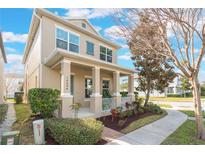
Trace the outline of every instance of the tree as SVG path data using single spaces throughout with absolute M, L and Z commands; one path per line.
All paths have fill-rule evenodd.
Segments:
M 144 36 L 145 37 L 153 42 L 153 47 L 155 44 L 155 40 L 157 39 L 155 33 L 153 33 L 153 29 L 155 29 L 158 27 L 154 26 L 150 28 L 152 29 L 145 29 L 146 22 L 148 22 L 148 20 L 144 18 L 140 18 L 139 25 L 130 32 L 132 33 L 131 37 L 127 38 L 127 43 L 128 43 L 132 53 L 132 59 L 134 60 L 134 64 L 136 69 L 138 73 L 138 87 L 137 89 L 144 92 L 146 96 L 145 99 L 145 103 L 144 105 L 146 106 L 149 100 L 150 94 L 153 90 L 156 90 L 160 92 L 160 93 L 164 92 L 165 88 L 168 87 L 169 83 L 172 82 L 176 75 L 174 71 L 174 67 L 169 64 L 170 60 L 165 57 L 166 56 L 159 55 L 152 51 L 152 49 L 148 49 L 144 50 L 139 46 L 135 47 L 135 44 L 141 43 L 142 44 L 141 40 Z
M 184 77 L 188 78 L 192 86 L 193 100 L 194 105 L 195 109 L 196 125 L 197 138 L 205 140 L 205 134 L 202 113 L 201 101 L 200 97 L 198 76 L 202 59 L 205 53 L 205 34 L 204 13 L 205 13 L 204 9 L 166 9 L 163 8 L 159 9 L 129 9 L 129 14 L 127 10 L 126 12 L 120 11 L 121 16 L 118 16 L 119 20 L 124 23 L 121 28 L 128 39 L 132 35 L 131 31 L 139 25 L 138 21 L 139 17 L 150 21 L 146 23 L 145 28 L 151 29 L 153 25 L 157 27 L 157 29 L 153 30 L 156 36 L 155 44 L 153 47 L 153 40 L 148 39 L 145 37 L 141 37 L 141 42 L 133 44 L 132 48 L 140 48 L 145 51 L 147 50 L 151 50 L 157 54 L 164 56 L 171 59 L 174 66 L 179 70 L 179 74 Z M 198 54 L 196 48 L 200 48 Z M 120 19 L 124 17 L 124 21 Z M 163 50 L 165 46 L 166 50 Z
M 183 89 L 184 97 L 186 97 L 186 91 L 187 91 L 191 89 L 191 85 L 188 79 L 184 77 L 182 77 L 180 78 L 181 84 L 181 86 L 180 84 L 182 91 Z

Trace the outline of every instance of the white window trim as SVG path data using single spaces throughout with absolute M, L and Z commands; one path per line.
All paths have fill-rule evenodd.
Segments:
M 109 47 L 103 44 L 99 44 L 99 49 L 101 46 L 106 48 L 106 53 L 101 53 L 101 52 L 100 50 L 100 55 L 103 54 L 101 55 L 105 55 L 105 60 L 102 61 L 105 61 L 111 63 L 113 63 L 113 49 L 112 49 Z M 108 55 L 107 53 L 107 49 L 111 50 L 112 52 L 112 56 Z M 112 62 L 110 62 L 107 60 L 107 56 L 112 58 Z M 101 60 L 103 59 L 99 59 Z
M 80 49 L 81 40 L 80 37 L 81 39 L 80 34 L 77 33 L 67 29 L 61 26 L 57 25 L 55 25 L 55 49 L 59 49 L 67 51 L 74 53 L 79 54 L 81 50 L 80 51 L 81 47 Z M 58 48 L 56 44 L 57 42 L 56 43 L 57 39 L 67 42 L 66 41 L 61 39 L 57 38 L 57 29 L 61 29 L 67 32 L 68 34 L 68 41 L 67 39 L 68 46 L 67 50 L 60 48 Z M 70 33 L 75 35 L 79 37 L 79 44 L 71 43 L 69 40 L 69 35 Z M 78 45 L 79 49 L 79 51 L 78 52 L 70 51 L 69 48 L 70 44 L 69 46 L 70 43 L 76 45 Z

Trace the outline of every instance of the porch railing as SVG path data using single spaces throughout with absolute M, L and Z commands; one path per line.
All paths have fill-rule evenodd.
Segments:
M 113 108 L 115 108 L 115 103 L 113 98 L 102 98 L 102 107 L 103 111 L 108 111 Z
M 126 102 L 131 103 L 132 101 L 131 102 L 131 97 L 127 96 L 128 97 L 121 97 L 121 104 L 124 108 L 125 106 Z

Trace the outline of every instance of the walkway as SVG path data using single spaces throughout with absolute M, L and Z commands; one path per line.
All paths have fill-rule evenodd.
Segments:
M 158 145 L 171 134 L 183 123 L 187 120 L 187 116 L 184 114 L 176 110 L 170 109 L 166 109 L 166 110 L 168 113 L 168 115 L 163 118 L 156 121 L 152 123 L 138 129 L 123 136 L 113 140 L 114 141 L 107 143 L 110 145 Z
M 15 112 L 14 105 L 13 103 L 8 103 L 8 109 L 6 118 L 2 124 L 0 124 L 0 143 L 1 141 L 2 133 L 4 132 L 11 131 L 11 127 L 12 125 L 16 120 L 16 116 Z

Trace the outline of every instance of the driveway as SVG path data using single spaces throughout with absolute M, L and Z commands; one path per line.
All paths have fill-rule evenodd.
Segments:
M 112 142 L 109 142 L 108 145 L 158 145 L 161 143 L 171 134 L 182 124 L 187 120 L 187 115 L 184 114 L 176 110 L 172 109 L 166 109 L 166 110 L 168 113 L 168 115 L 163 118 L 156 121 L 152 123 L 138 129 L 123 136 L 116 139 L 112 140 Z

